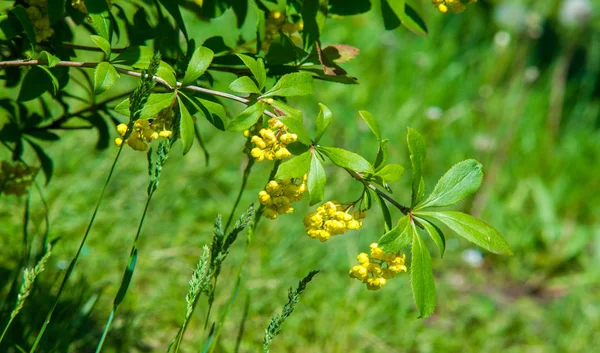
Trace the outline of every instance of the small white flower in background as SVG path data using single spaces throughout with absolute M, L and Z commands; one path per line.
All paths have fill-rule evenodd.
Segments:
M 564 0 L 559 15 L 559 19 L 562 24 L 567 27 L 572 27 L 572 28 L 581 26 L 585 24 L 590 20 L 592 12 L 592 5 L 590 0 Z
M 430 120 L 438 120 L 442 117 L 443 113 L 443 111 L 440 107 L 436 106 L 431 106 L 426 109 L 425 114 L 426 118 Z
M 504 31 L 498 31 L 494 36 L 494 42 L 496 46 L 500 48 L 504 48 L 508 46 L 509 45 L 511 40 L 511 36 L 508 32 Z
M 526 21 L 527 25 L 527 33 L 530 38 L 535 39 L 540 38 L 543 33 L 543 17 L 538 13 L 534 12 L 530 12 L 527 17 Z
M 522 30 L 526 27 L 527 15 L 527 10 L 524 5 L 514 2 L 506 2 L 498 4 L 494 11 L 494 19 L 497 25 L 500 27 L 510 31 L 516 31 L 518 32 Z
M 483 152 L 489 152 L 495 150 L 496 146 L 496 142 L 491 136 L 482 134 L 477 134 L 473 139 L 473 145 L 476 150 Z
M 462 260 L 473 267 L 479 267 L 482 265 L 483 261 L 483 257 L 481 252 L 475 249 L 467 249 L 462 252 Z
M 536 81 L 539 77 L 540 73 L 538 68 L 535 66 L 530 66 L 525 69 L 524 77 L 525 75 L 525 81 L 528 83 L 532 83 Z

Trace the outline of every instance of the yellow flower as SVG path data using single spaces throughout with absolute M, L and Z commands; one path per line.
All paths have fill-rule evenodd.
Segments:
M 302 194 L 306 189 L 306 183 L 303 179 L 297 178 L 292 178 L 278 181 L 274 180 L 269 181 L 264 190 L 260 191 L 258 195 L 259 202 L 264 206 L 263 215 L 268 218 L 275 219 L 278 215 L 285 214 L 289 214 L 293 213 L 294 209 L 291 205 L 294 202 L 301 200 Z M 305 222 L 309 221 L 305 217 Z
M 388 280 L 394 277 L 401 272 L 406 272 L 407 268 L 404 264 L 405 255 L 396 253 L 386 254 L 384 250 L 380 248 L 377 243 L 370 244 L 370 256 L 366 253 L 360 253 L 357 257 L 359 265 L 353 267 L 350 271 L 350 277 L 355 278 L 365 283 L 368 290 L 378 290 L 384 286 Z
M 328 201 L 317 208 L 317 211 L 309 214 L 304 218 L 304 224 L 308 235 L 314 238 L 317 238 L 322 241 L 328 240 L 331 236 L 343 234 L 348 230 L 356 230 L 363 226 L 361 222 L 354 219 L 352 214 L 348 213 L 348 210 L 344 210 L 343 206 L 337 202 Z
M 432 0 L 433 6 L 437 8 L 441 13 L 447 13 L 449 9 L 454 13 L 458 13 L 463 12 L 466 8 L 466 4 L 471 4 L 477 2 L 477 0 Z

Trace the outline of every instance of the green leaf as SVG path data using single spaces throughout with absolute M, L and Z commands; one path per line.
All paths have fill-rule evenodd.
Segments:
M 310 199 L 309 204 L 312 205 L 316 204 L 320 202 L 324 199 L 324 189 L 326 182 L 326 174 L 322 164 L 319 158 L 318 153 L 312 151 L 312 153 L 308 175 L 307 185 Z
M 286 115 L 278 117 L 279 120 L 286 125 L 291 132 L 295 133 L 298 137 L 298 141 L 307 146 L 310 146 L 312 143 L 309 134 L 304 125 L 303 120 L 303 115 L 301 111 L 291 107 L 279 101 L 273 101 L 270 106 Z
M 161 60 L 159 66 L 157 70 L 156 75 L 166 81 L 172 88 L 176 88 L 177 86 L 176 74 L 174 69 L 167 63 Z
M 134 46 L 126 49 L 118 55 L 115 59 L 110 61 L 114 64 L 118 64 L 131 66 L 135 68 L 147 68 L 149 65 L 154 53 L 152 49 L 146 46 Z
M 197 111 L 201 111 L 207 120 L 214 126 L 221 131 L 225 131 L 225 122 L 227 119 L 227 115 L 222 105 L 214 102 L 196 97 L 197 96 L 187 95 L 183 91 L 179 91 L 180 96 L 181 95 L 189 101 Z
M 329 0 L 329 13 L 343 16 L 354 15 L 367 12 L 371 9 L 371 4 L 370 0 L 354 0 L 350 1 L 346 0 Z
M 111 45 L 104 37 L 96 35 L 91 35 L 90 37 L 95 44 L 99 48 L 106 54 L 107 58 L 110 56 L 111 50 Z
M 108 62 L 100 62 L 96 68 L 94 72 L 94 94 L 98 95 L 110 89 L 116 82 L 119 77 L 119 75 L 114 66 Z
M 32 23 L 25 9 L 21 6 L 16 6 L 9 11 L 17 17 L 23 28 L 27 36 L 31 46 L 31 47 L 35 52 L 36 38 L 35 31 Z
M 260 91 L 253 80 L 248 76 L 242 76 L 235 80 L 229 85 L 229 89 L 236 92 L 243 93 L 260 93 Z
M 427 36 L 428 32 L 425 23 L 414 9 L 409 5 L 405 3 L 405 0 L 382 0 L 381 6 L 385 29 L 388 30 L 395 29 L 401 24 L 414 33 L 423 36 Z
M 242 54 L 236 54 L 244 63 L 245 65 L 251 72 L 257 81 L 259 90 L 263 90 L 266 80 L 266 72 L 263 60 L 260 57 L 256 60 L 249 56 Z
M 39 97 L 45 92 L 50 91 L 54 94 L 58 87 L 58 81 L 54 76 L 47 68 L 40 66 L 33 66 L 26 74 L 22 81 L 17 100 L 21 102 L 29 101 Z
M 379 239 L 378 243 L 379 247 L 387 253 L 396 253 L 401 251 L 410 244 L 413 239 L 413 234 L 412 236 L 413 229 L 411 225 L 411 221 L 410 216 L 406 215 L 400 218 L 396 226 L 386 233 Z
M 0 14 L 0 40 L 6 40 L 11 39 L 20 34 L 21 30 L 22 30 L 22 26 L 16 16 L 10 16 L 6 14 Z
M 255 124 L 262 115 L 265 108 L 265 103 L 261 102 L 256 102 L 256 103 L 248 107 L 243 111 L 236 116 L 227 126 L 227 130 L 232 131 L 243 131 L 249 128 Z
M 286 97 L 293 96 L 299 96 L 312 94 L 314 89 L 312 75 L 307 72 L 298 72 L 284 75 L 273 87 L 261 97 L 264 98 L 274 96 L 282 96 Z
M 384 221 L 385 228 L 386 232 L 392 229 L 392 223 L 391 214 L 388 207 L 386 203 L 380 195 L 369 189 L 369 192 L 374 194 L 375 195 L 375 199 L 380 207 Z
M 376 170 L 382 168 L 387 162 L 388 156 L 387 147 L 387 143 L 390 141 L 387 139 L 383 139 L 379 144 L 374 166 Z
M 85 0 L 85 4 L 88 11 L 88 15 L 97 31 L 99 35 L 106 39 L 110 43 L 112 35 L 112 28 L 109 10 L 106 0 Z
M 424 181 L 422 177 L 423 162 L 426 155 L 426 148 L 424 139 L 419 133 L 419 132 L 411 128 L 408 128 L 407 141 L 410 157 L 413 174 L 412 187 L 412 196 L 411 207 L 412 207 L 419 203 L 425 193 Z
M 27 138 L 27 141 L 31 146 L 35 152 L 40 162 L 42 170 L 44 174 L 46 181 L 47 186 L 52 177 L 53 173 L 53 162 L 51 158 L 45 153 L 44 149 L 37 144 Z
M 434 224 L 423 218 L 415 217 L 425 229 L 436 244 L 440 252 L 440 258 L 443 258 L 445 251 L 445 237 L 442 231 Z
M 191 58 L 185 73 L 182 83 L 185 86 L 194 83 L 196 79 L 202 75 L 207 69 L 210 65 L 214 57 L 213 51 L 204 47 L 200 47 L 196 49 Z
M 412 234 L 413 239 L 411 269 L 411 283 L 415 302 L 420 314 L 420 318 L 425 318 L 429 316 L 434 312 L 436 303 L 436 290 L 432 271 L 431 256 L 423 241 L 412 226 L 413 231 Z
M 47 8 L 49 20 L 51 25 L 55 24 L 62 19 L 64 14 L 65 8 L 65 1 L 63 0 L 48 0 L 47 3 Z
M 170 92 L 166 93 L 152 93 L 149 97 L 141 112 L 140 118 L 146 119 L 155 117 L 159 112 L 168 107 L 172 105 L 175 99 L 175 92 Z M 114 107 L 116 112 L 125 116 L 130 116 L 129 104 L 130 105 L 129 97 Z
M 315 143 L 318 143 L 322 136 L 329 126 L 332 120 L 332 114 L 330 110 L 323 104 L 319 103 L 320 111 L 317 117 L 316 126 Z
M 180 116 L 180 131 L 179 131 L 182 142 L 183 148 L 183 155 L 187 154 L 191 148 L 193 144 L 195 137 L 195 131 L 194 133 L 195 125 L 193 119 L 189 112 L 179 97 L 177 97 L 178 102 L 179 106 Z
M 493 253 L 500 254 L 509 255 L 513 254 L 508 244 L 499 231 L 486 223 L 472 216 L 461 212 L 451 211 L 440 211 L 438 212 L 415 212 L 415 215 L 430 217 L 443 223 L 459 235 L 469 241 Z
M 50 68 L 55 67 L 60 61 L 60 59 L 46 51 L 43 51 L 38 54 L 37 59 L 40 63 L 45 65 L 49 67 Z
M 402 19 L 402 24 L 408 29 L 414 33 L 421 36 L 428 36 L 428 30 L 424 21 L 414 8 L 407 3 L 405 6 L 405 15 Z
M 445 173 L 439 180 L 433 191 L 426 199 L 415 206 L 414 210 L 430 207 L 440 207 L 452 205 L 462 200 L 466 197 L 475 192 L 480 186 L 483 179 L 482 165 L 475 160 L 471 159 L 458 163 Z
M 374 172 L 373 167 L 368 161 L 361 156 L 352 152 L 343 149 L 330 147 L 318 147 L 319 151 L 326 155 L 333 163 L 343 168 L 346 168 L 357 172 L 372 173 Z
M 367 124 L 377 139 L 378 143 L 382 140 L 382 138 L 380 128 L 378 123 L 374 116 L 366 110 L 362 110 L 358 112 L 361 117 Z
M 385 181 L 392 182 L 400 180 L 404 172 L 404 168 L 401 166 L 397 164 L 388 164 L 390 165 L 386 165 L 374 174 L 377 176 L 379 176 L 385 180 Z
M 165 8 L 173 18 L 175 22 L 184 35 L 186 40 L 189 40 L 188 34 L 185 22 L 183 18 L 177 1 L 167 0 L 158 0 Z
M 308 171 L 310 167 L 311 163 L 311 155 L 310 151 L 307 151 L 302 154 L 298 156 L 293 157 L 285 162 L 281 163 L 277 170 L 277 174 L 275 176 L 276 179 L 281 179 L 300 178 L 304 176 Z

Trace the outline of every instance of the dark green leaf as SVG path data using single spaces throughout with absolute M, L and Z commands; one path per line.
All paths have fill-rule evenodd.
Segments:
M 155 117 L 159 112 L 168 107 L 172 105 L 175 99 L 175 92 L 170 92 L 166 93 L 152 93 L 149 97 L 141 112 L 140 118 L 146 119 Z M 114 108 L 116 112 L 125 116 L 129 116 L 130 112 L 129 108 L 130 102 L 128 97 Z
M 185 22 L 180 11 L 179 6 L 177 1 L 167 0 L 158 0 L 165 8 L 174 19 L 176 24 L 183 33 L 187 42 L 188 38 L 189 40 L 188 33 L 186 27 Z
M 51 25 L 55 24 L 59 21 L 63 19 L 63 17 L 65 9 L 65 0 L 48 0 L 47 3 L 47 8 L 49 20 Z
M 92 125 L 94 125 L 98 133 L 98 140 L 96 144 L 96 149 L 105 149 L 109 147 L 110 134 L 109 130 L 108 125 L 102 116 L 97 112 L 91 115 L 86 118 Z
M 266 72 L 263 60 L 259 58 L 256 60 L 249 56 L 241 54 L 236 54 L 244 63 L 252 73 L 256 80 L 257 81 L 259 90 L 263 90 L 266 80 Z
M 110 56 L 111 50 L 111 44 L 104 37 L 96 35 L 91 35 L 90 37 L 95 44 L 99 48 L 106 54 L 107 58 Z
M 377 245 L 387 253 L 397 253 L 401 251 L 410 244 L 413 239 L 412 234 L 411 218 L 406 214 L 405 216 L 401 217 L 396 226 L 386 233 L 380 238 Z
M 373 193 L 377 202 L 381 209 L 385 224 L 385 228 L 386 232 L 392 229 L 392 223 L 391 214 L 384 199 L 378 194 L 371 190 L 368 191 Z
M 387 163 L 388 156 L 387 149 L 387 144 L 389 140 L 387 139 L 383 139 L 380 143 L 378 147 L 378 149 L 374 166 L 377 170 L 379 169 Z
M 43 51 L 38 54 L 37 59 L 40 63 L 45 65 L 49 67 L 50 68 L 54 67 L 60 62 L 59 58 L 51 54 L 46 51 Z
M 179 97 L 176 99 L 178 100 L 180 115 L 180 136 L 182 141 L 183 149 L 183 155 L 187 154 L 191 148 L 193 144 L 195 137 L 194 128 L 195 130 L 195 125 L 192 117 L 187 109 Z
M 412 187 L 412 196 L 411 207 L 413 207 L 420 202 L 425 193 L 424 181 L 422 175 L 423 162 L 426 155 L 426 148 L 424 139 L 419 133 L 419 132 L 411 128 L 408 128 L 407 141 L 410 157 L 413 174 Z
M 509 255 L 513 254 L 508 244 L 499 231 L 486 223 L 472 216 L 461 212 L 451 211 L 440 211 L 438 212 L 415 212 L 415 215 L 419 215 L 435 219 L 443 223 L 455 232 L 460 236 L 473 243 L 493 253 L 500 254 Z
M 346 0 L 329 0 L 329 13 L 343 16 L 354 15 L 367 12 L 371 9 L 371 2 L 368 0 L 354 0 L 350 1 Z
M 312 94 L 313 92 L 313 87 L 312 74 L 305 72 L 298 72 L 284 75 L 273 87 L 262 96 L 264 98 L 274 96 L 282 96 L 286 97 L 291 96 L 298 96 Z
M 382 0 L 381 6 L 385 29 L 390 30 L 397 28 L 401 24 L 414 33 L 423 36 L 427 36 L 428 32 L 425 24 L 416 11 L 409 5 L 405 3 L 405 0 Z
M 285 162 L 281 163 L 277 170 L 275 178 L 280 179 L 300 178 L 304 176 L 308 171 L 310 167 L 311 163 L 311 155 L 310 151 L 307 151 L 302 154 L 298 156 L 293 157 Z
M 423 218 L 415 217 L 425 229 L 436 244 L 440 252 L 440 257 L 443 258 L 445 251 L 445 237 L 442 231 L 434 224 Z
M 430 207 L 440 207 L 453 205 L 476 191 L 479 187 L 483 179 L 482 165 L 475 160 L 471 159 L 458 163 L 445 173 L 439 180 L 431 194 L 424 200 L 414 207 L 415 210 Z
M 218 129 L 225 132 L 225 122 L 227 119 L 227 115 L 222 105 L 211 101 L 199 98 L 195 96 L 187 95 L 180 91 L 179 93 L 189 101 L 197 111 L 201 111 L 209 122 Z
M 110 43 L 112 35 L 112 28 L 109 10 L 106 0 L 85 0 L 85 4 L 88 11 L 88 15 L 97 31 L 99 35 L 106 39 Z
M 118 306 L 123 300 L 127 291 L 133 275 L 135 268 L 137 260 L 138 251 L 137 247 L 134 247 L 129 258 L 128 264 L 123 276 L 119 289 L 115 297 L 114 302 L 114 307 Z
M 210 65 L 214 57 L 213 51 L 204 47 L 200 47 L 196 49 L 191 58 L 185 73 L 182 83 L 185 86 L 194 83 L 196 79 L 202 75 Z
M 319 151 L 326 155 L 333 163 L 343 168 L 346 168 L 357 172 L 374 173 L 373 167 L 368 161 L 361 156 L 352 152 L 343 149 L 331 147 L 318 147 Z
M 430 253 L 421 238 L 414 229 L 415 226 L 411 227 L 413 240 L 412 250 L 411 273 L 411 283 L 415 302 L 420 314 L 420 318 L 425 318 L 429 316 L 434 312 L 436 303 L 436 292 L 432 269 Z
M 392 182 L 400 180 L 404 172 L 404 168 L 401 166 L 397 164 L 390 164 L 385 166 L 375 173 L 376 176 L 379 176 L 388 182 Z
M 257 102 L 247 108 L 236 116 L 227 126 L 227 130 L 232 131 L 243 131 L 249 128 L 255 124 L 262 115 L 265 108 L 265 103 L 261 102 Z
M 402 20 L 402 24 L 408 29 L 414 33 L 418 35 L 424 36 L 428 36 L 428 30 L 425 23 L 418 13 L 417 13 L 415 9 L 408 4 L 405 4 L 405 15 Z
M 134 46 L 126 49 L 118 55 L 115 59 L 110 61 L 114 64 L 118 64 L 131 66 L 135 68 L 147 68 L 154 54 L 153 50 L 146 46 Z
M 12 16 L 5 14 L 0 14 L 0 40 L 6 40 L 11 39 L 20 34 L 21 30 L 22 30 L 22 26 L 16 16 Z
M 236 92 L 243 93 L 260 93 L 260 91 L 253 80 L 248 76 L 242 76 L 235 80 L 229 85 L 229 89 Z
M 110 89 L 116 82 L 119 77 L 119 75 L 114 66 L 108 62 L 100 62 L 96 68 L 94 72 L 94 94 L 98 95 Z
M 318 143 L 322 136 L 329 126 L 332 120 L 332 114 L 330 110 L 323 104 L 319 103 L 320 111 L 317 117 L 316 126 L 315 143 Z
M 322 164 L 319 158 L 318 153 L 314 152 L 311 153 L 310 168 L 308 174 L 307 186 L 308 188 L 310 203 L 309 201 L 310 206 L 320 202 L 324 199 L 324 189 L 326 182 L 326 174 Z
M 304 49 L 307 50 L 314 45 L 319 41 L 320 34 L 320 30 L 317 18 L 319 14 L 319 0 L 304 0 L 301 10 L 301 15 L 303 23 L 302 33 L 304 45 Z
M 367 124 L 377 139 L 377 140 L 379 144 L 382 139 L 381 133 L 379 125 L 377 121 L 373 115 L 367 111 L 363 110 L 362 110 L 358 112 L 361 117 Z
M 39 66 L 33 66 L 26 74 L 22 82 L 17 100 L 23 102 L 32 100 L 39 97 L 44 93 L 48 91 L 54 92 L 58 86 L 56 79 L 47 68 Z
M 45 176 L 47 186 L 52 177 L 53 171 L 53 162 L 51 158 L 47 155 L 42 147 L 27 138 L 27 141 L 31 146 L 35 152 L 40 162 L 42 170 Z
M 9 11 L 17 17 L 23 28 L 27 36 L 31 46 L 32 50 L 34 50 L 36 43 L 36 37 L 34 28 L 32 23 L 25 9 L 21 6 L 16 6 Z

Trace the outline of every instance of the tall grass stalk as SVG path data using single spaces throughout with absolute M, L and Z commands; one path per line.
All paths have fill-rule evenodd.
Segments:
M 11 324 L 22 308 L 26 300 L 30 295 L 37 276 L 43 271 L 46 263 L 51 254 L 52 245 L 47 243 L 46 251 L 42 258 L 37 263 L 33 268 L 26 268 L 23 273 L 23 282 L 18 293 L 16 304 L 10 315 L 9 320 L 4 329 L 0 338 L 1 343 Z
M 248 161 L 245 168 L 244 168 L 241 185 L 235 201 L 225 226 L 225 232 L 229 227 L 233 219 L 236 210 L 238 206 L 244 191 L 253 166 L 255 162 L 255 160 L 252 156 L 248 155 Z

